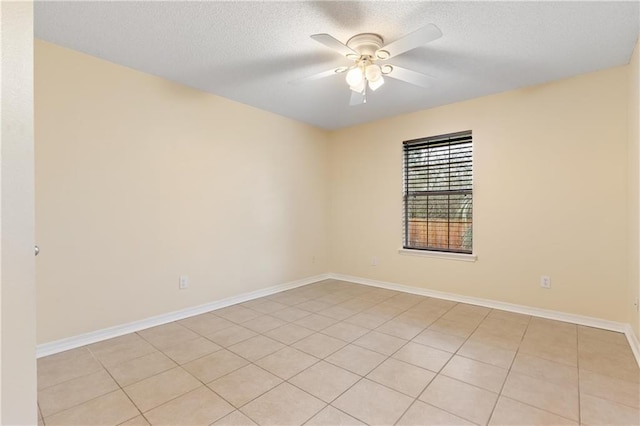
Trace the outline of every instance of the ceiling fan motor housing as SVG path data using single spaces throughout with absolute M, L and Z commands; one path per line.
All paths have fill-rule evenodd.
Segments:
M 376 58 L 376 53 L 383 45 L 383 40 L 381 36 L 377 34 L 371 33 L 363 33 L 354 36 L 349 39 L 347 43 L 347 46 L 359 53 L 361 57 L 365 57 Z

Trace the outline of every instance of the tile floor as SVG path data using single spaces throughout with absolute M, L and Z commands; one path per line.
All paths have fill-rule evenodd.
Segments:
M 623 334 L 334 280 L 328 280 L 40 359 L 38 363 L 39 422 L 47 425 L 136 425 L 159 424 L 186 425 L 464 425 L 468 424 L 537 425 L 541 424 L 640 425 L 640 371 Z

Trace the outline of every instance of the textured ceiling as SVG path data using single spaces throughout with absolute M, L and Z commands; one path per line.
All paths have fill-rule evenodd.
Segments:
M 639 32 L 639 2 L 264 2 L 74 2 L 37 2 L 35 6 L 35 34 L 38 38 L 186 85 L 327 129 L 334 129 L 490 94 L 532 85 L 628 63 Z M 391 78 L 362 105 L 349 106 L 350 92 L 342 76 L 338 75 L 294 86 L 289 81 L 350 63 L 346 59 L 311 39 L 311 34 L 328 33 L 345 42 L 356 33 L 375 32 L 390 42 L 429 23 L 435 23 L 442 31 L 444 37 L 388 61 L 435 77 L 433 86 L 425 90 Z

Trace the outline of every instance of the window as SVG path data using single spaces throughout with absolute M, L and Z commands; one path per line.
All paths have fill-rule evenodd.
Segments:
M 404 160 L 404 223 L 403 248 L 409 249 L 472 254 L 472 135 L 471 131 L 457 133 L 403 142 Z

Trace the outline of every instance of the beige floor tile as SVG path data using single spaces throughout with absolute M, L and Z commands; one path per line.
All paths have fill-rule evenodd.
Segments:
M 453 355 L 452 353 L 411 342 L 410 342 L 393 355 L 393 358 L 436 372 L 440 371 Z
M 622 380 L 640 382 L 640 370 L 634 358 L 621 359 L 619 358 L 613 358 L 587 353 L 579 352 L 579 365 L 581 370 L 587 370 Z
M 558 363 L 524 353 L 519 352 L 516 357 L 510 370 L 536 378 L 561 385 L 577 386 L 578 382 L 578 369 L 567 365 Z
M 426 326 L 419 325 L 413 324 L 408 320 L 404 320 L 401 318 L 395 318 L 385 323 L 376 329 L 375 331 L 383 333 L 406 340 L 410 340 L 423 331 Z
M 277 376 L 286 380 L 304 370 L 319 361 L 319 359 L 301 351 L 291 347 L 284 347 L 284 348 L 257 361 L 256 364 L 261 367 Z
M 425 296 L 418 295 L 406 293 L 400 293 L 384 302 L 392 305 L 404 308 L 405 310 L 410 308 L 427 299 Z
M 258 302 L 253 306 L 247 306 L 256 311 L 266 314 L 270 314 L 277 311 L 284 309 L 288 307 L 288 305 L 283 304 L 265 299 L 261 298 L 254 301 Z
M 626 337 L 624 333 L 610 331 L 596 328 L 578 325 L 578 340 L 580 341 L 592 339 L 614 345 L 620 345 L 628 348 L 628 342 Z
M 74 425 L 81 426 L 99 425 L 103 426 L 120 424 L 141 414 L 121 389 L 113 392 L 99 397 L 49 417 L 45 417 L 45 422 L 47 426 L 61 425 L 68 426 Z
M 327 406 L 305 424 L 305 426 L 366 426 L 366 424 L 331 406 Z
M 546 425 L 550 426 L 569 425 L 578 425 L 575 421 L 570 420 L 506 397 L 502 396 L 499 399 L 489 423 L 490 425 L 503 426 L 517 426 Z
M 221 349 L 222 347 L 203 337 L 200 337 L 195 339 L 180 343 L 174 346 L 169 347 L 163 350 L 164 353 L 179 364 L 184 364 L 191 361 L 212 353 Z
M 251 361 L 255 361 L 281 349 L 285 346 L 281 343 L 267 337 L 259 335 L 231 346 L 227 349 Z
M 374 329 L 380 326 L 388 320 L 387 316 L 378 315 L 370 313 L 365 312 L 361 312 L 344 320 L 345 322 L 369 329 Z
M 502 393 L 505 396 L 567 418 L 577 421 L 579 420 L 579 401 L 578 388 L 574 386 L 565 386 L 541 380 L 512 371 L 507 378 Z
M 500 333 L 493 330 L 484 329 L 479 327 L 469 338 L 468 341 L 477 342 L 497 347 L 508 350 L 516 351 L 519 347 L 521 343 L 521 337 L 514 334 L 510 335 L 509 333 Z
M 474 340 L 469 339 L 458 351 L 457 354 L 479 361 L 494 365 L 499 367 L 509 369 L 516 354 L 516 350 L 509 350 L 496 346 L 490 345 Z
M 491 317 L 486 317 L 478 327 L 475 333 L 494 334 L 492 335 L 502 336 L 510 340 L 514 340 L 518 342 L 522 339 L 527 328 L 527 323 L 513 321 Z
M 434 331 L 441 333 L 449 334 L 467 339 L 473 332 L 476 328 L 478 324 L 471 324 L 460 322 L 453 321 L 441 318 L 428 327 L 429 330 Z
M 63 382 L 90 374 L 102 370 L 103 368 L 86 347 L 82 347 L 37 359 L 37 385 L 38 389 L 43 389 Z
M 532 317 L 529 323 L 527 331 L 530 332 L 539 332 L 547 334 L 563 334 L 568 336 L 577 337 L 577 326 L 576 324 L 537 317 Z
M 296 308 L 305 310 L 311 312 L 316 313 L 325 309 L 332 307 L 334 305 L 329 303 L 316 300 L 312 300 L 310 301 L 304 302 L 295 306 Z
M 351 309 L 340 306 L 331 306 L 331 307 L 318 312 L 318 314 L 335 319 L 341 321 L 354 315 L 358 313 L 358 310 Z
M 344 341 L 318 332 L 299 341 L 293 345 L 296 348 L 309 354 L 321 359 L 326 357 L 348 344 Z
M 322 333 L 342 340 L 346 342 L 351 342 L 368 333 L 370 330 L 366 328 L 344 322 L 339 322 L 323 330 Z
M 472 422 L 479 424 L 486 424 L 490 416 L 496 402 L 498 395 L 492 392 L 440 375 L 438 375 L 429 385 L 419 398 L 422 401 L 435 406 Z
M 45 418 L 54 414 L 85 402 L 89 400 L 108 393 L 118 389 L 118 385 L 105 370 L 97 372 L 61 383 L 38 392 L 38 403 L 42 414 Z
M 440 316 L 441 315 L 430 312 L 426 312 L 421 310 L 412 309 L 402 313 L 393 319 L 392 321 L 396 320 L 413 326 L 419 326 L 424 329 L 432 324 L 437 321 Z
M 293 307 L 289 307 L 275 312 L 274 311 L 271 315 L 278 318 L 291 322 L 299 320 L 312 314 L 311 312 L 300 309 Z
M 303 391 L 287 383 L 283 383 L 244 406 L 241 411 L 258 424 L 266 426 L 271 425 L 277 426 L 288 425 L 298 425 L 302 424 L 319 412 L 326 404 L 318 399 Z
M 366 309 L 363 313 L 375 315 L 386 320 L 386 321 L 390 320 L 398 315 L 404 311 L 404 309 L 394 306 L 383 303 L 375 305 L 370 308 Z
M 234 323 L 210 313 L 206 313 L 178 321 L 177 323 L 203 336 L 208 335 L 232 326 Z
M 309 300 L 305 297 L 293 294 L 289 294 L 288 292 L 283 292 L 278 294 L 266 297 L 268 299 L 280 303 L 291 306 L 297 304 L 302 303 Z
M 131 399 L 143 413 L 166 402 L 201 386 L 200 382 L 181 368 L 178 367 L 123 388 Z
M 258 425 L 241 412 L 236 410 L 230 414 L 212 424 L 218 426 L 256 426 Z
M 135 333 L 125 335 L 89 345 L 88 348 L 101 363 L 108 368 L 122 362 L 141 357 L 157 351 L 158 350 L 145 340 Z
M 286 321 L 270 315 L 263 315 L 253 319 L 242 323 L 242 326 L 258 333 L 265 333 L 269 331 L 287 324 Z
M 206 336 L 206 338 L 223 347 L 228 347 L 253 337 L 257 335 L 257 333 L 243 327 L 236 325 L 232 326 Z
M 433 406 L 420 401 L 415 401 L 414 403 L 401 418 L 396 425 L 399 426 L 443 426 L 472 425 L 474 424 L 445 411 Z
M 310 335 L 315 333 L 315 331 L 293 324 L 289 323 L 265 333 L 265 336 L 269 337 L 287 345 L 290 345 Z
M 487 319 L 491 318 L 492 319 L 502 320 L 521 323 L 527 326 L 531 318 L 529 315 L 526 315 L 515 313 L 499 310 L 494 309 L 487 315 Z
M 262 313 L 239 305 L 233 305 L 228 307 L 214 311 L 212 312 L 216 315 L 238 324 L 251 320 L 258 317 L 262 315 Z
M 140 415 L 119 424 L 121 425 L 118 426 L 148 426 L 151 424 L 141 415 Z
M 248 361 L 227 350 L 220 350 L 212 354 L 183 365 L 184 368 L 198 379 L 204 383 L 208 383 L 220 377 L 238 369 L 248 364 Z
M 289 382 L 318 398 L 326 402 L 331 402 L 347 389 L 360 380 L 360 376 L 321 360 L 320 362 L 312 366 L 289 380 Z
M 316 331 L 320 331 L 338 322 L 335 319 L 316 314 L 312 314 L 294 322 L 299 325 Z
M 529 338 L 528 338 L 526 333 L 525 336 L 519 348 L 519 352 L 526 353 L 541 358 L 575 367 L 578 365 L 577 342 L 574 346 L 573 344 L 565 345 L 557 344 L 557 342 L 547 342 Z
M 148 355 L 118 364 L 109 368 L 109 372 L 120 386 L 124 387 L 165 371 L 176 367 L 176 364 L 170 359 L 160 352 L 155 352 Z
M 590 338 L 583 339 L 580 339 L 578 343 L 578 350 L 580 355 L 587 354 L 594 356 L 600 356 L 614 359 L 623 363 L 627 360 L 631 364 L 635 359 L 630 347 L 628 344 L 623 345 L 616 343 L 609 343 L 601 340 Z
M 207 425 L 217 420 L 234 411 L 233 407 L 209 389 L 203 386 L 187 393 L 147 412 L 145 416 L 151 424 L 156 425 L 164 424 L 167 425 Z
M 465 342 L 466 338 L 457 336 L 450 334 L 442 333 L 427 329 L 412 339 L 413 342 L 429 346 L 438 349 L 450 352 L 456 352 L 462 345 Z
M 333 402 L 333 406 L 368 424 L 377 424 L 388 425 L 393 424 L 398 420 L 413 401 L 413 399 L 409 397 L 372 381 L 366 379 L 362 379 Z
M 371 380 L 415 398 L 418 397 L 430 381 L 435 377 L 436 373 L 404 362 L 390 358 L 386 360 L 370 373 L 366 377 Z
M 388 356 L 394 353 L 408 342 L 407 341 L 393 336 L 375 331 L 371 331 L 371 332 L 354 341 L 353 344 L 381 353 Z
M 357 346 L 350 344 L 329 356 L 325 360 L 333 364 L 346 369 L 362 376 L 367 374 L 385 360 L 387 357 L 379 353 Z
M 586 394 L 633 407 L 640 408 L 640 385 L 635 382 L 630 382 L 614 378 L 585 370 L 581 370 L 580 373 L 579 383 L 581 395 Z
M 500 392 L 507 376 L 508 370 L 457 355 L 452 358 L 442 370 L 441 374 L 445 375 L 476 386 L 485 389 L 498 393 Z
M 187 328 L 175 322 L 139 331 L 138 334 L 143 338 L 160 350 L 162 350 L 180 343 L 186 342 L 200 337 L 198 334 Z
M 250 401 L 282 383 L 282 379 L 255 365 L 250 364 L 207 384 L 211 389 L 238 408 Z
M 636 408 L 630 407 L 610 401 L 588 395 L 581 395 L 580 403 L 581 415 L 581 420 L 583 424 L 590 425 L 636 425 L 640 424 L 640 411 Z
M 338 305 L 337 306 L 359 312 L 363 311 L 369 308 L 375 304 L 375 302 L 361 299 L 356 297 L 356 298 L 346 301 Z

